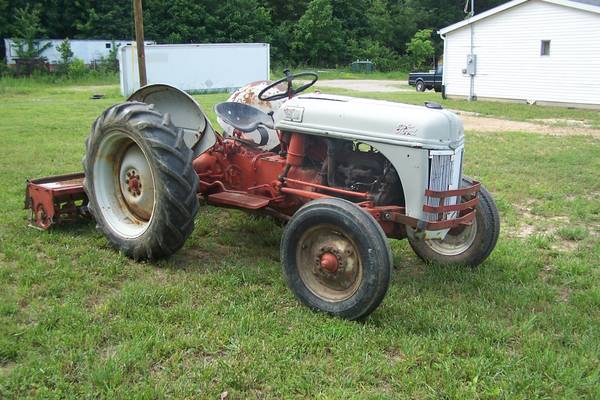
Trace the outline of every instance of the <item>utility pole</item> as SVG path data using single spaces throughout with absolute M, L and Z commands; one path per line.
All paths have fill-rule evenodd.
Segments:
M 133 0 L 134 4 L 134 12 L 135 30 L 137 50 L 138 63 L 140 83 L 140 86 L 144 86 L 147 85 L 147 80 L 145 59 L 144 40 L 143 15 L 142 0 Z

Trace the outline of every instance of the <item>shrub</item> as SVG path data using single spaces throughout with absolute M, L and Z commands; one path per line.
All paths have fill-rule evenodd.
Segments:
M 118 61 L 117 57 L 118 47 L 114 42 L 112 42 L 111 49 L 107 57 L 102 57 L 99 62 L 99 71 L 103 73 L 111 73 L 118 72 L 119 68 Z
M 12 75 L 10 68 L 9 68 L 4 60 L 0 60 L 0 77 L 8 76 Z
M 386 72 L 402 70 L 404 66 L 403 58 L 396 52 L 384 46 L 377 42 L 367 39 L 359 42 L 353 41 L 349 42 L 348 45 L 352 61 L 353 60 L 360 59 L 362 60 L 369 59 L 375 64 L 375 69 L 379 71 Z
M 83 76 L 87 73 L 88 73 L 88 69 L 83 60 L 76 58 L 70 63 L 70 64 L 68 68 L 68 76 L 71 78 L 79 78 Z
M 71 64 L 73 56 L 74 55 L 71 49 L 70 42 L 68 38 L 66 38 L 57 46 L 57 50 L 60 55 L 60 59 L 57 68 L 57 73 L 64 74 L 68 73 L 70 64 Z

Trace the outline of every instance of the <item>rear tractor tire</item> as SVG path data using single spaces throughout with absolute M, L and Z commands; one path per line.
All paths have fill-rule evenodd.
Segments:
M 288 285 L 299 300 L 310 308 L 351 320 L 364 318 L 374 311 L 384 298 L 388 288 L 393 264 L 391 252 L 385 233 L 373 217 L 356 205 L 346 200 L 334 198 L 312 201 L 299 209 L 286 227 L 281 242 L 281 258 L 284 275 Z
M 415 252 L 422 260 L 436 264 L 451 266 L 455 265 L 475 267 L 481 264 L 492 252 L 497 242 L 500 230 L 500 220 L 498 210 L 492 196 L 482 185 L 479 194 L 479 203 L 476 208 L 476 214 L 475 219 L 471 225 L 451 229 L 443 240 L 430 240 L 420 239 L 416 237 L 412 228 L 407 227 L 408 239 L 411 246 Z M 463 186 L 472 185 L 472 179 L 464 178 Z
M 156 259 L 169 256 L 181 248 L 193 229 L 198 206 L 197 196 L 198 178 L 192 167 L 193 152 L 183 141 L 183 131 L 172 124 L 168 116 L 158 112 L 150 105 L 138 102 L 128 102 L 110 107 L 96 120 L 86 141 L 86 153 L 83 163 L 85 173 L 84 188 L 89 198 L 89 208 L 96 220 L 98 228 L 113 246 L 133 259 Z

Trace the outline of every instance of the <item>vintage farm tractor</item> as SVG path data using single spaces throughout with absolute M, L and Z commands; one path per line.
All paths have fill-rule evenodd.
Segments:
M 299 299 L 309 307 L 349 319 L 365 317 L 380 304 L 388 288 L 393 262 L 387 238 L 407 238 L 418 257 L 433 263 L 475 266 L 484 261 L 495 247 L 499 232 L 499 215 L 491 195 L 479 183 L 462 176 L 464 142 L 463 125 L 457 116 L 434 103 L 419 106 L 315 93 L 299 95 L 319 79 L 315 73 L 292 74 L 286 71 L 286 77 L 276 82 L 257 82 L 241 89 L 226 102 L 214 107 L 225 134 L 217 134 L 196 101 L 184 92 L 164 84 L 142 87 L 125 102 L 109 108 L 95 121 L 86 142 L 84 173 L 29 181 L 25 205 L 32 210 L 33 223 L 42 228 L 89 211 L 110 243 L 133 259 L 155 259 L 168 256 L 180 249 L 193 229 L 200 198 L 213 205 L 265 213 L 287 222 L 281 242 L 281 261 L 286 282 Z

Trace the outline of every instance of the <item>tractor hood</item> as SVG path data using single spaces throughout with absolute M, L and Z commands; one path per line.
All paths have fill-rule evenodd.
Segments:
M 464 130 L 462 122 L 454 113 L 443 109 L 438 105 L 433 103 L 426 106 L 418 106 L 392 102 L 323 94 L 314 93 L 298 96 L 286 101 L 274 115 L 275 125 L 278 130 L 304 133 L 345 139 L 374 142 L 428 149 L 456 149 L 464 143 Z

